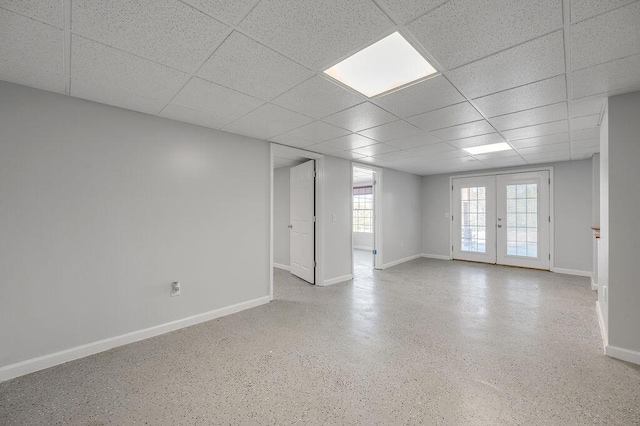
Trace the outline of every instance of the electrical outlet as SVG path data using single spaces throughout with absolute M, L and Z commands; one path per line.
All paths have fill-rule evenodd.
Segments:
M 171 295 L 172 297 L 176 296 L 180 296 L 181 292 L 181 283 L 176 281 L 171 284 Z

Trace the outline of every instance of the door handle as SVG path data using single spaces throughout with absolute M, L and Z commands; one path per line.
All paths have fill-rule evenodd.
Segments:
M 500 228 L 503 226 L 500 224 L 498 224 L 497 227 Z
M 292 229 L 293 227 L 292 223 L 291 225 L 290 223 L 288 226 L 289 229 Z

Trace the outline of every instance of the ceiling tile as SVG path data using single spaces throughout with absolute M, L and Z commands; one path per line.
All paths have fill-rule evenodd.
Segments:
M 266 0 L 260 2 L 247 16 L 239 26 L 245 33 L 314 70 L 321 70 L 336 61 L 378 40 L 395 26 L 391 21 L 374 2 L 367 0 L 353 0 L 346 2 L 339 0 L 327 0 L 320 2 L 316 0 Z
M 637 0 L 609 0 L 605 1 L 599 0 L 571 0 L 571 22 L 575 23 L 591 17 L 630 3 Z
M 406 159 L 411 158 L 415 155 L 414 154 L 408 151 L 393 151 L 395 152 L 384 153 L 386 154 L 377 155 L 376 158 L 386 161 L 390 161 L 390 162 L 402 160 Z
M 408 149 L 422 146 L 441 142 L 440 140 L 433 136 L 428 133 L 421 133 L 416 135 L 405 138 L 400 139 L 386 142 L 389 145 L 394 146 L 400 149 Z
M 429 131 L 443 128 L 479 120 L 483 118 L 481 114 L 468 102 L 464 102 L 440 109 L 414 116 L 407 120 L 424 130 Z
M 321 143 L 315 144 L 305 147 L 305 149 L 322 154 L 329 155 L 338 156 L 344 153 L 344 151 L 340 149 L 333 146 L 329 145 L 325 142 Z
M 337 127 L 320 121 L 316 121 L 288 132 L 292 136 L 306 139 L 314 143 L 319 143 L 327 140 L 332 139 L 349 134 L 349 131 Z
M 507 130 L 522 127 L 545 123 L 560 120 L 567 119 L 567 104 L 565 102 L 555 104 L 495 117 L 489 120 L 499 131 Z
M 591 139 L 571 142 L 572 151 L 574 149 L 599 148 L 600 144 L 600 139 L 598 138 L 596 139 Z
M 407 23 L 420 16 L 434 9 L 448 0 L 379 0 L 379 3 L 386 7 L 387 10 L 391 13 L 393 18 L 398 20 L 399 23 Z
M 395 116 L 368 102 L 366 102 L 350 108 L 325 118 L 324 120 L 330 123 L 343 128 L 356 132 L 393 121 L 398 119 Z
M 508 159 L 521 158 L 519 154 L 514 150 L 507 150 L 503 151 L 490 153 L 474 155 L 473 157 L 482 162 Z
M 16 68 L 25 67 L 31 67 L 39 69 L 51 74 L 63 74 L 63 33 L 60 29 L 0 8 L 0 25 L 1 31 L 0 40 L 0 59 L 10 63 L 14 63 Z
M 440 75 L 383 96 L 372 101 L 394 113 L 404 118 L 462 102 L 466 99 L 457 91 L 445 77 Z
M 432 157 L 440 153 L 457 150 L 454 147 L 447 143 L 437 143 L 411 149 L 406 151 L 413 154 L 417 158 L 424 156 L 428 157 Z
M 573 94 L 574 98 L 580 98 L 598 94 L 603 96 L 607 96 L 640 90 L 640 73 L 637 72 L 640 67 L 640 55 L 630 57 L 610 62 L 581 70 L 572 73 L 573 85 Z
M 313 75 L 311 71 L 245 36 L 237 32 L 233 32 L 206 62 L 196 75 L 200 77 L 261 99 L 268 100 L 279 95 Z
M 333 154 L 331 155 L 335 156 L 339 158 L 342 158 L 350 160 L 358 160 L 366 157 L 366 156 L 359 154 L 356 153 L 352 151 L 341 151 Z
M 107 87 L 102 87 L 94 83 L 76 79 L 72 79 L 71 86 L 70 95 L 76 97 L 123 108 L 155 115 L 159 113 L 165 105 L 165 102 L 131 93 L 125 92 L 116 87 L 111 86 Z
M 591 158 L 594 154 L 599 153 L 599 148 L 595 147 L 591 147 L 593 148 L 573 149 L 571 151 L 571 159 L 574 160 L 587 159 Z
M 571 26 L 572 50 L 571 58 L 573 70 L 577 70 L 606 62 L 640 53 L 640 1 L 613 11 L 576 24 Z
M 466 138 L 450 141 L 448 143 L 453 146 L 459 149 L 467 148 L 477 146 L 505 142 L 505 139 L 498 133 L 491 133 L 483 135 Z
M 423 133 L 420 129 L 402 120 L 393 122 L 376 127 L 360 132 L 360 134 L 380 142 L 386 142 L 404 138 Z
M 313 144 L 313 142 L 297 137 L 284 133 L 271 138 L 269 140 L 277 143 L 289 146 L 295 147 L 299 147 L 299 148 L 308 146 Z
M 601 113 L 604 105 L 605 99 L 604 97 L 597 96 L 590 98 L 585 98 L 571 102 L 572 110 L 572 117 L 579 117 L 588 115 L 599 114 Z
M 265 104 L 232 123 L 224 127 L 223 130 L 262 139 L 267 139 L 306 124 L 313 119 L 272 104 Z
M 446 141 L 470 137 L 495 132 L 495 129 L 485 120 L 479 120 L 477 121 L 450 127 L 430 132 L 435 136 Z
M 354 149 L 352 151 L 358 154 L 361 154 L 367 156 L 374 156 L 391 152 L 397 151 L 397 148 L 387 145 L 383 143 L 380 143 L 372 145 Z
M 195 110 L 174 104 L 168 104 L 160 114 L 160 116 L 175 120 L 189 123 L 211 128 L 218 129 L 229 123 L 231 120 L 223 118 L 204 112 Z
M 595 139 L 600 137 L 600 128 L 590 128 L 588 129 L 574 130 L 572 133 L 572 140 L 575 141 L 580 140 Z
M 553 155 L 558 152 L 569 153 L 570 149 L 570 144 L 567 142 L 563 143 L 557 144 L 536 146 L 527 148 L 518 149 L 520 154 L 525 157 L 530 156 L 536 154 L 554 153 Z
M 538 154 L 529 155 L 523 157 L 528 164 L 534 164 L 551 163 L 571 160 L 570 152 L 560 151 L 559 152 Z
M 203 12 L 219 20 L 236 25 L 241 21 L 256 3 L 259 0 L 183 0 L 184 2 L 189 4 Z
M 73 34 L 72 38 L 71 67 L 73 77 L 120 93 L 134 93 L 148 98 L 169 101 L 184 83 L 187 77 L 184 73 L 139 57 L 84 38 Z
M 59 28 L 63 28 L 63 1 L 39 0 L 0 0 L 0 7 L 19 13 L 39 21 L 55 26 Z
M 195 77 L 193 77 L 175 97 L 172 101 L 173 104 L 204 112 L 222 119 L 234 120 L 240 117 L 261 105 L 262 101 L 252 97 Z
M 568 120 L 561 120 L 553 122 L 530 126 L 509 130 L 502 132 L 505 138 L 510 141 L 525 139 L 567 132 L 568 130 Z
M 515 157 L 501 158 L 490 159 L 480 160 L 489 166 L 496 168 L 517 166 L 522 165 L 527 165 L 526 161 L 522 159 L 519 155 Z
M 559 134 L 549 135 L 538 137 L 526 139 L 519 140 L 510 142 L 512 146 L 518 149 L 552 144 L 556 144 L 570 141 L 569 140 L 569 133 L 561 133 Z
M 345 136 L 330 140 L 326 142 L 326 144 L 339 149 L 346 150 L 350 150 L 367 146 L 372 145 L 377 143 L 377 141 L 373 140 L 357 134 L 351 134 Z
M 0 59 L 0 80 L 23 85 L 39 89 L 60 93 L 65 93 L 66 81 L 64 76 L 60 74 L 55 74 L 41 69 L 37 69 L 27 65 L 7 61 Z
M 132 2 L 127 0 L 85 0 L 72 2 L 72 30 L 77 34 L 184 71 L 193 72 L 199 67 L 227 35 L 229 30 L 227 26 L 187 5 L 176 1 L 168 0 L 145 0 Z
M 445 69 L 451 69 L 543 35 L 562 27 L 562 2 L 555 0 L 514 0 L 510 1 L 498 0 L 452 0 L 410 24 L 408 28 Z
M 319 119 L 343 110 L 355 105 L 363 102 L 364 98 L 351 92 L 320 76 L 316 76 L 304 82 L 278 97 L 273 100 L 274 103 L 289 109 L 297 111 L 314 118 Z
M 600 114 L 596 114 L 594 115 L 590 115 L 572 119 L 572 130 L 577 131 L 575 130 L 580 130 L 598 127 L 600 116 Z
M 558 76 L 553 78 L 530 84 L 479 98 L 474 101 L 475 105 L 488 117 L 493 117 L 524 110 L 566 101 L 567 97 L 566 90 L 565 76 Z
M 454 85 L 470 98 L 475 98 L 559 75 L 565 72 L 564 44 L 562 30 L 550 34 L 509 49 L 453 70 L 448 75 Z

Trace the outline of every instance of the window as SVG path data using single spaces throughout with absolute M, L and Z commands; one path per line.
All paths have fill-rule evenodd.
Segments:
M 363 187 L 357 187 L 353 188 L 353 232 L 369 233 L 373 233 L 373 186 L 365 186 Z
M 461 250 L 466 251 L 482 253 L 486 252 L 486 187 L 466 187 L 461 189 Z

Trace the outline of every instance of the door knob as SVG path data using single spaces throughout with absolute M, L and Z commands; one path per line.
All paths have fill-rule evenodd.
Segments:
M 290 223 L 288 226 L 289 229 L 292 229 L 293 227 L 292 223 L 291 225 Z
M 500 224 L 498 224 L 497 227 L 500 228 L 503 226 Z

